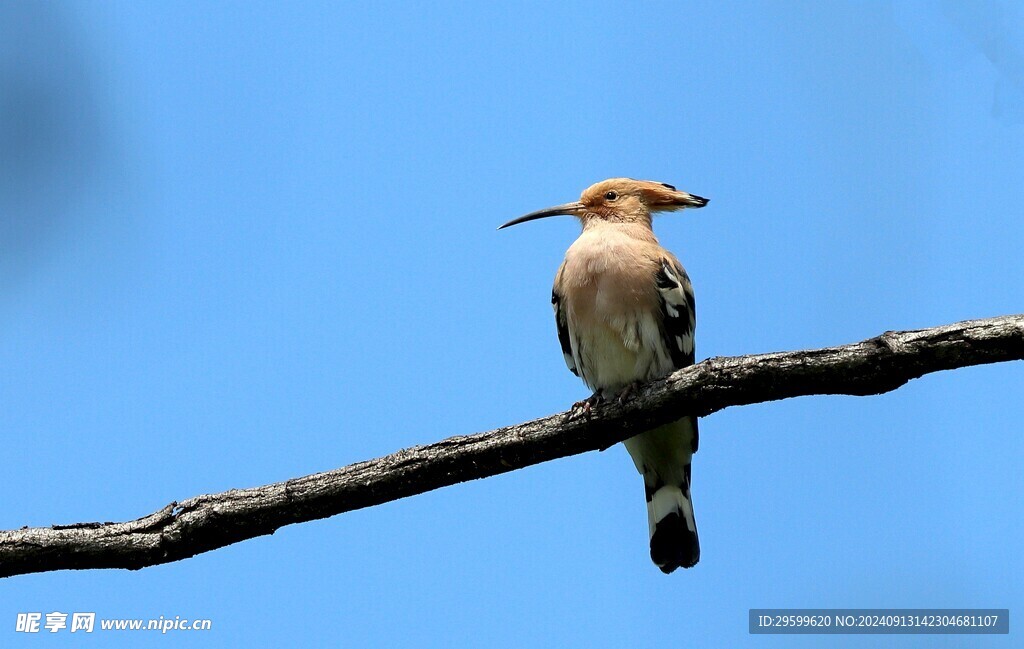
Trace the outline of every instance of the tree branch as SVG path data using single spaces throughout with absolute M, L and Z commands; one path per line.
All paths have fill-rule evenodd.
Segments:
M 1024 314 L 963 322 L 917 331 L 890 332 L 858 343 L 821 349 L 710 359 L 651 383 L 625 404 L 601 405 L 590 417 L 568 420 L 565 413 L 469 436 L 458 436 L 333 470 L 263 486 L 189 498 L 134 521 L 118 523 L 84 523 L 0 532 L 0 577 L 66 569 L 117 568 L 135 569 L 180 560 L 251 538 L 269 534 L 286 525 L 319 519 L 471 480 L 496 475 L 549 460 L 607 447 L 648 428 L 675 420 L 683 413 L 704 416 L 728 407 L 814 394 L 872 395 L 887 392 L 927 373 L 981 364 L 1024 359 Z

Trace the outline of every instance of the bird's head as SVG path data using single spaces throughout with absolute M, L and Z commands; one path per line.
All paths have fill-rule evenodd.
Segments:
M 708 199 L 677 190 L 670 184 L 624 178 L 614 178 L 599 182 L 585 189 L 579 201 L 559 205 L 530 213 L 501 225 L 499 229 L 545 217 L 561 215 L 577 216 L 585 226 L 591 221 L 596 220 L 611 222 L 650 224 L 653 212 L 673 211 L 685 208 L 700 208 L 708 203 Z

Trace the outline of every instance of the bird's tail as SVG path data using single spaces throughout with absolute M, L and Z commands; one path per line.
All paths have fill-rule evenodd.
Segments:
M 697 420 L 691 416 L 678 420 L 627 439 L 624 444 L 644 480 L 647 502 L 651 559 L 666 574 L 680 567 L 689 568 L 699 561 L 699 545 L 690 492 L 692 457 L 698 446 Z
M 693 567 L 699 560 L 700 549 L 690 491 L 690 464 L 686 464 L 684 478 L 681 484 L 666 484 L 653 475 L 644 475 L 645 482 L 650 533 L 650 550 L 652 561 L 666 574 L 680 567 L 687 568 Z

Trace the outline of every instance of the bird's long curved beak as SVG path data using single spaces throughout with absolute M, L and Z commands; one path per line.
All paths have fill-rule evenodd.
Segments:
M 566 215 L 578 215 L 584 208 L 583 204 L 577 201 L 543 209 L 525 215 L 512 220 L 500 226 L 498 230 L 511 226 L 530 221 L 551 216 Z

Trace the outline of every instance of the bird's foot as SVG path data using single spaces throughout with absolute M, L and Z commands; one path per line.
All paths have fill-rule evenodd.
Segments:
M 604 397 L 598 392 L 596 392 L 588 398 L 574 403 L 567 413 L 565 420 L 570 421 L 581 417 L 585 417 L 589 418 L 592 414 L 593 409 L 604 401 Z
M 615 400 L 619 405 L 626 403 L 639 389 L 641 385 L 640 381 L 628 384 L 616 395 Z

